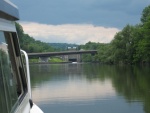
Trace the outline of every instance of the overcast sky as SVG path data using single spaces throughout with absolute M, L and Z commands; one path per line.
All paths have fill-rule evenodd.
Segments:
M 116 33 L 117 32 L 123 28 L 126 24 L 134 25 L 140 22 L 140 19 L 142 12 L 143 9 L 150 4 L 150 0 L 38 0 L 34 1 L 28 0 L 21 1 L 23 0 L 11 0 L 12 2 L 18 6 L 20 14 L 20 21 L 19 21 L 23 27 L 25 32 L 32 36 L 36 39 L 46 42 L 61 42 L 83 44 L 89 41 L 107 43 L 111 41 Z

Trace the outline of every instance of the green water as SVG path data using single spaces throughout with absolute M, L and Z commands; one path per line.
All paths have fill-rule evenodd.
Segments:
M 30 68 L 31 73 L 32 91 L 33 101 L 46 113 L 150 113 L 150 67 L 123 66 L 114 66 L 95 64 L 43 64 L 39 65 L 31 65 Z

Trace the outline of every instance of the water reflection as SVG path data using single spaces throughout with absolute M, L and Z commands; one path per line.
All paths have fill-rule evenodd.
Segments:
M 106 81 L 104 84 L 98 82 L 100 81 L 96 81 L 90 82 L 90 83 L 85 80 L 80 81 L 77 79 L 71 78 L 67 81 L 65 81 L 62 83 L 61 84 L 56 82 L 57 83 L 44 83 L 44 88 L 42 87 L 33 90 L 34 99 L 38 102 L 41 101 L 39 102 L 45 101 L 43 102 L 49 101 L 53 102 L 58 101 L 56 102 L 69 101 L 86 101 L 98 99 L 106 99 L 110 97 L 108 96 L 114 96 L 115 94 L 115 93 L 111 85 L 110 81 Z M 40 93 L 41 91 L 42 93 L 42 94 Z
M 150 87 L 149 89 L 150 83 L 150 78 L 149 74 L 150 72 L 149 67 L 115 66 L 108 66 L 96 64 L 57 64 L 53 65 L 31 65 L 31 75 L 33 93 L 33 97 L 34 101 L 40 103 L 44 103 L 48 102 L 50 104 L 65 102 L 85 102 L 89 101 L 89 105 L 93 101 L 97 103 L 95 106 L 97 105 L 100 107 L 101 102 L 105 102 L 107 103 L 105 107 L 102 105 L 101 108 L 104 113 L 110 113 L 105 111 L 108 108 L 104 108 L 106 107 L 115 109 L 117 108 L 113 108 L 113 104 L 122 105 L 121 107 L 127 111 L 125 112 L 132 113 L 144 113 L 142 109 L 144 109 L 145 113 L 150 113 Z M 114 110 L 109 112 L 112 113 L 119 112 Z M 103 100 L 109 100 L 107 101 L 101 101 Z M 124 111 L 120 112 L 124 113 Z
M 115 92 L 112 86 L 112 84 L 110 80 L 107 80 L 103 82 L 99 82 L 99 80 L 97 79 L 91 81 L 87 79 L 85 74 L 84 73 L 83 69 L 83 65 L 73 64 L 74 65 L 70 64 L 66 65 L 52 65 L 54 66 L 48 65 L 41 65 L 33 68 L 38 68 L 38 73 L 41 72 L 41 77 L 39 77 L 44 79 L 44 77 L 42 77 L 47 75 L 48 79 L 47 77 L 47 82 L 42 83 L 40 87 L 36 85 L 32 86 L 34 87 L 38 87 L 39 88 L 34 88 L 33 92 L 34 98 L 37 102 L 42 101 L 52 101 L 50 102 L 57 101 L 85 101 L 99 99 L 106 99 L 110 97 L 108 96 L 115 96 Z M 38 74 L 33 74 L 33 73 L 31 74 L 36 75 Z M 51 76 L 51 78 L 48 77 L 49 76 Z M 42 94 L 40 93 L 41 91 L 42 93 Z

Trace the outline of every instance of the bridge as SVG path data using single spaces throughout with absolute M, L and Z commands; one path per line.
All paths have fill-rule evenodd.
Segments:
M 50 52 L 36 53 L 28 53 L 28 57 L 31 58 L 36 57 L 40 57 L 38 58 L 42 60 L 43 58 L 43 61 L 47 62 L 48 58 L 52 56 L 62 56 L 65 61 L 80 62 L 81 60 L 81 55 L 84 54 L 89 54 L 93 55 L 97 54 L 97 50 L 82 50 L 78 51 L 69 51 L 55 52 Z

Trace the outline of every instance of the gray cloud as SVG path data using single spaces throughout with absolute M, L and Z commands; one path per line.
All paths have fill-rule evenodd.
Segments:
M 19 0 L 11 0 L 19 7 L 20 11 L 21 20 L 26 21 L 38 22 L 41 23 L 58 25 L 59 24 L 80 24 L 87 23 L 100 26 L 111 27 L 123 28 L 126 24 L 133 24 L 133 25 L 140 22 L 140 19 L 142 11 L 146 6 L 150 4 L 150 0 L 41 0 L 36 0 L 36 4 L 35 1 L 27 0 L 23 1 Z

